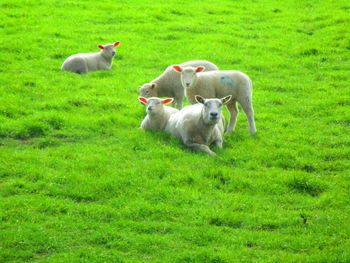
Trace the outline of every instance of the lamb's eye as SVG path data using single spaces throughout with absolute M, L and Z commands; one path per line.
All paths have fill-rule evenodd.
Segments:
M 149 92 L 147 89 L 145 93 L 148 94 Z

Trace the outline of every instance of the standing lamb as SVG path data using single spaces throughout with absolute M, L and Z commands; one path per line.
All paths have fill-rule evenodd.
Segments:
M 176 109 L 171 107 L 165 106 L 164 105 L 172 102 L 173 100 L 172 98 L 162 99 L 154 97 L 147 99 L 143 97 L 138 97 L 138 99 L 141 103 L 146 105 L 146 111 L 147 115 L 146 116 L 142 122 L 140 128 L 146 130 L 164 130 L 170 116 L 179 111 Z
M 249 77 L 244 73 L 237 71 L 220 71 L 202 72 L 205 68 L 204 66 L 194 67 L 189 67 L 173 66 L 174 71 L 181 72 L 181 80 L 182 84 L 185 89 L 187 99 L 192 104 L 196 103 L 195 95 L 200 95 L 208 98 L 220 98 L 228 95 L 232 95 L 232 100 L 226 105 L 230 113 L 230 120 L 226 132 L 229 133 L 234 130 L 238 113 L 237 102 L 240 103 L 247 117 L 249 125 L 249 130 L 251 134 L 255 134 L 256 130 L 254 119 L 254 112 L 252 102 L 252 83 Z
M 62 70 L 76 73 L 80 74 L 84 74 L 90 71 L 107 70 L 111 69 L 113 59 L 116 54 L 116 47 L 121 43 L 118 41 L 113 44 L 99 45 L 98 46 L 102 51 L 95 53 L 81 53 L 73 55 L 67 58 L 64 62 L 62 66 Z
M 172 66 L 169 66 L 159 77 L 153 80 L 149 83 L 143 84 L 145 85 L 140 86 L 140 96 L 147 97 L 145 98 L 152 97 L 172 97 L 176 99 L 173 103 L 174 108 L 176 103 L 179 109 L 181 110 L 184 96 L 184 88 L 182 87 L 180 74 L 172 69 Z M 202 60 L 196 61 L 190 61 L 180 64 L 180 66 L 185 67 L 190 66 L 195 67 L 203 65 L 205 66 L 205 70 L 208 71 L 218 70 L 218 67 L 214 64 L 208 61 Z
M 180 111 L 172 115 L 171 115 L 165 130 L 174 136 L 182 140 L 184 144 L 190 147 L 194 150 L 206 152 L 210 155 L 216 155 L 209 147 L 213 142 L 217 147 L 222 148 L 224 128 L 224 118 L 221 113 L 222 105 L 227 103 L 231 98 L 233 96 L 227 96 L 221 99 L 206 99 L 198 95 L 194 97 L 199 104 L 187 106 Z

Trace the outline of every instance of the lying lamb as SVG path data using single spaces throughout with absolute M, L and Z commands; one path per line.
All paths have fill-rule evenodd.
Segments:
M 98 46 L 102 51 L 95 53 L 82 53 L 73 55 L 67 58 L 64 62 L 62 66 L 62 70 L 82 74 L 92 71 L 103 70 L 107 70 L 111 69 L 113 59 L 116 54 L 116 47 L 121 43 L 118 41 L 113 44 L 99 45 Z
M 184 107 L 181 111 L 171 115 L 165 130 L 174 136 L 181 139 L 185 145 L 192 147 L 193 150 L 203 151 L 211 155 L 216 155 L 209 147 L 213 142 L 217 147 L 222 148 L 224 128 L 224 118 L 221 113 L 222 104 L 226 104 L 230 100 L 232 96 L 227 96 L 221 99 L 206 99 L 198 95 L 194 97 L 199 104 Z
M 146 105 L 146 111 L 147 115 L 146 116 L 142 122 L 140 128 L 146 130 L 164 130 L 170 116 L 179 111 L 176 109 L 171 107 L 165 106 L 163 105 L 166 104 L 170 103 L 174 100 L 172 98 L 162 99 L 154 97 L 147 99 L 143 97 L 138 97 L 138 99 L 141 103 Z
M 184 94 L 184 89 L 181 83 L 180 74 L 174 71 L 170 65 L 159 77 L 153 80 L 149 83 L 143 84 L 145 85 L 140 86 L 140 96 L 147 97 L 171 97 L 175 98 L 173 105 L 175 108 L 175 103 L 180 110 L 182 106 Z M 183 67 L 192 66 L 194 67 L 202 65 L 205 66 L 206 71 L 218 70 L 218 67 L 212 63 L 208 61 L 188 61 L 179 65 Z
M 177 72 L 181 72 L 181 80 L 182 84 L 185 89 L 187 99 L 192 104 L 196 103 L 195 95 L 200 95 L 208 98 L 220 98 L 228 95 L 232 95 L 232 100 L 226 105 L 230 113 L 230 120 L 226 132 L 229 133 L 234 130 L 236 121 L 237 120 L 238 110 L 236 102 L 240 103 L 248 119 L 250 133 L 254 134 L 256 131 L 254 120 L 254 112 L 252 104 L 252 83 L 249 77 L 244 73 L 237 71 L 218 71 L 204 72 L 204 66 L 194 67 L 189 67 L 173 66 L 173 69 Z

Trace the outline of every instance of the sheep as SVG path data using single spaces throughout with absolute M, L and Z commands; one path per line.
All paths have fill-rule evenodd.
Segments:
M 173 98 L 161 99 L 156 97 L 152 97 L 147 99 L 143 97 L 138 97 L 138 99 L 141 103 L 146 105 L 146 111 L 147 115 L 142 122 L 140 128 L 145 130 L 149 130 L 153 131 L 158 130 L 164 130 L 170 116 L 178 111 L 177 109 L 163 105 L 173 102 Z
M 217 155 L 212 151 L 210 150 L 209 146 L 214 143 L 218 148 L 222 148 L 224 128 L 224 118 L 221 113 L 222 104 L 225 104 L 229 102 L 232 96 L 230 95 L 220 99 L 213 98 L 209 99 L 206 99 L 196 94 L 195 99 L 199 104 L 187 106 L 178 112 L 170 116 L 169 120 L 166 126 L 165 131 L 182 140 L 184 144 L 192 148 L 193 150 L 206 152 L 210 155 Z
M 184 89 L 181 84 L 180 75 L 172 70 L 172 66 L 169 66 L 159 77 L 153 80 L 149 83 L 144 84 L 138 88 L 140 88 L 140 96 L 146 97 L 171 97 L 175 98 L 173 104 L 173 108 L 176 105 L 181 110 L 184 96 Z M 180 64 L 183 67 L 191 66 L 195 67 L 197 66 L 204 65 L 207 71 L 218 70 L 218 67 L 212 63 L 208 61 L 190 61 Z
M 102 50 L 96 53 L 81 53 L 73 55 L 67 58 L 64 62 L 62 66 L 62 71 L 68 71 L 80 74 L 84 74 L 90 71 L 107 70 L 111 69 L 113 59 L 116 54 L 116 47 L 120 45 L 119 41 L 112 44 L 100 45 L 96 46 Z
M 230 118 L 226 133 L 229 133 L 234 131 L 238 113 L 238 110 L 236 102 L 240 103 L 247 117 L 249 126 L 249 130 L 251 134 L 255 134 L 256 130 L 254 119 L 254 112 L 252 102 L 252 83 L 249 77 L 244 73 L 237 71 L 219 71 L 203 72 L 205 68 L 204 66 L 194 67 L 184 67 L 175 65 L 173 68 L 175 72 L 181 72 L 181 82 L 185 90 L 186 97 L 191 104 L 196 104 L 195 95 L 200 95 L 208 98 L 220 98 L 228 95 L 232 95 L 232 100 L 226 105 L 230 113 Z

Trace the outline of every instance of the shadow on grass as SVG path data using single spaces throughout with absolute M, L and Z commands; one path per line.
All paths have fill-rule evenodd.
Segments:
M 327 190 L 328 187 L 322 181 L 307 177 L 308 176 L 305 176 L 301 177 L 295 177 L 291 179 L 287 182 L 287 186 L 292 190 L 301 193 L 305 193 L 310 195 L 314 197 L 316 197 L 323 193 L 323 192 Z

